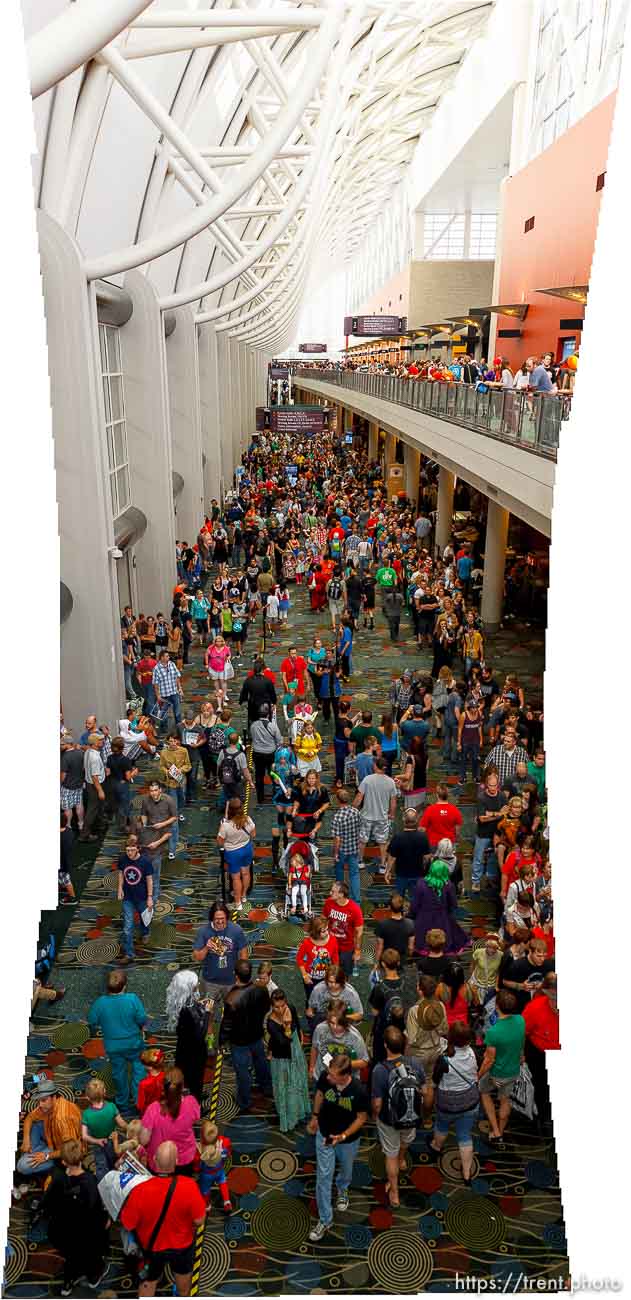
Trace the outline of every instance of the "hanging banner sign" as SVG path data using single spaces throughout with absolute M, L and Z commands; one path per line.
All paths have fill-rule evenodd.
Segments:
M 329 412 L 327 408 L 294 405 L 271 409 L 271 430 L 281 433 L 308 432 L 321 432 L 329 428 Z
M 343 333 L 347 336 L 352 335 L 358 337 L 372 337 L 399 336 L 407 330 L 407 318 L 390 315 L 375 315 L 373 316 L 348 316 L 344 318 L 344 326 Z
M 289 376 L 289 369 L 286 367 L 280 367 L 268 366 L 268 372 L 270 379 L 287 379 Z
M 303 343 L 299 345 L 298 351 L 302 353 L 327 353 L 327 344 L 317 343 Z

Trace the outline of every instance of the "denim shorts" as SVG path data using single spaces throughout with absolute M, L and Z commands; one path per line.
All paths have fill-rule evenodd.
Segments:
M 472 1131 L 478 1115 L 478 1105 L 470 1110 L 459 1114 L 436 1111 L 434 1132 L 442 1137 L 447 1135 L 451 1126 L 454 1126 L 457 1144 L 466 1145 L 471 1144 L 472 1136 Z
M 246 869 L 251 865 L 253 858 L 253 848 L 251 842 L 242 847 L 225 851 L 225 864 L 231 874 L 238 874 L 241 870 Z

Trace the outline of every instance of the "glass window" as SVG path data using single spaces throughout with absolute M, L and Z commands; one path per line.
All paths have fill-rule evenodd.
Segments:
M 424 227 L 424 257 L 432 259 L 457 258 L 463 259 L 465 255 L 464 240 L 465 219 L 463 214 L 437 213 L 426 213 Z
M 470 220 L 470 233 L 468 255 L 471 259 L 491 259 L 495 257 L 496 243 L 497 217 L 495 213 L 472 213 Z
M 106 441 L 109 469 L 112 516 L 116 518 L 130 503 L 129 461 L 126 428 L 120 335 L 119 328 L 99 324 L 99 339 L 104 405 Z

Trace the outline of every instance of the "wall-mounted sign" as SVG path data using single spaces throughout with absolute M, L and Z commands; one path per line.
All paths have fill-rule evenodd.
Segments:
M 303 343 L 299 345 L 298 351 L 302 353 L 327 353 L 327 344 L 319 343 Z
M 280 367 L 268 366 L 268 372 L 270 379 L 287 379 L 289 376 L 289 369 L 286 367 Z
M 372 337 L 399 336 L 407 330 L 407 318 L 390 315 L 375 315 L 373 316 L 348 316 L 344 318 L 344 327 L 343 332 L 346 336 L 351 335 L 359 337 Z

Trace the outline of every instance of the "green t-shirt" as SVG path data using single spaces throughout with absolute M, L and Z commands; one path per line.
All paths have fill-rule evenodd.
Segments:
M 525 1032 L 525 1023 L 521 1015 L 514 1014 L 497 1020 L 495 1024 L 488 1029 L 485 1035 L 485 1046 L 495 1048 L 496 1056 L 490 1072 L 495 1077 L 501 1079 L 508 1079 L 519 1075 L 521 1058 L 524 1046 Z
M 377 570 L 375 577 L 378 584 L 383 587 L 392 587 L 396 585 L 397 581 L 397 575 L 395 570 L 389 567 L 383 567 Z
M 543 767 L 539 767 L 532 761 L 527 764 L 527 770 L 530 780 L 536 783 L 539 800 L 543 799 L 546 786 L 546 775 L 545 762 Z
M 86 1127 L 90 1136 L 94 1138 L 109 1138 L 116 1128 L 116 1118 L 119 1112 L 117 1107 L 112 1101 L 106 1101 L 102 1107 L 97 1109 L 90 1107 L 82 1112 L 82 1122 Z
M 356 744 L 358 748 L 358 752 L 361 752 L 365 739 L 370 736 L 374 737 L 376 741 L 379 741 L 379 727 L 375 724 L 366 725 L 360 724 L 351 729 L 350 736 L 351 741 Z

